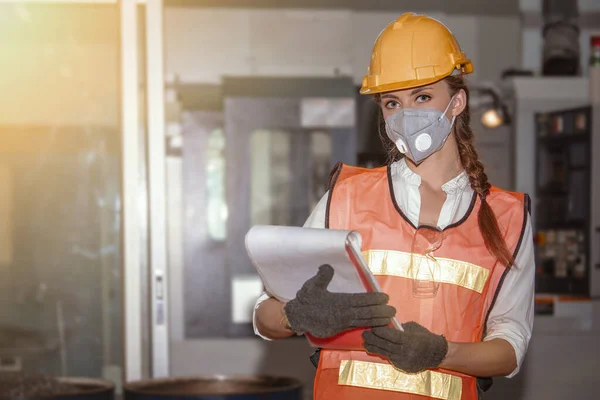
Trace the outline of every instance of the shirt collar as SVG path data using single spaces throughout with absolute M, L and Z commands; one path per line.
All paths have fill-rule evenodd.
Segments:
M 454 194 L 466 191 L 467 189 L 471 189 L 470 184 L 469 178 L 464 169 L 461 173 L 451 180 L 443 185 L 442 186 L 442 190 L 447 194 Z
M 410 169 L 407 164 L 404 157 L 398 161 L 393 164 L 394 170 L 395 168 L 397 174 L 404 183 L 413 186 L 420 187 L 421 183 L 421 177 Z
M 393 164 L 396 174 L 405 184 L 413 186 L 420 187 L 421 183 L 421 177 L 409 168 L 404 157 Z M 464 170 L 460 174 L 444 184 L 441 188 L 447 195 L 451 195 L 460 193 L 470 189 L 470 184 L 468 176 Z

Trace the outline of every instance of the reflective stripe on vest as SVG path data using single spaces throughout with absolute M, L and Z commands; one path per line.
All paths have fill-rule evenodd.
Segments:
M 464 288 L 469 289 L 481 294 L 484 289 L 490 274 L 489 270 L 474 264 L 462 261 L 436 257 L 436 263 L 429 258 L 419 254 L 412 254 L 413 261 L 411 265 L 411 254 L 406 252 L 393 251 L 387 250 L 369 250 L 362 253 L 374 275 L 391 276 L 401 277 L 411 279 L 415 279 L 417 275 L 417 267 L 430 269 L 437 278 L 438 282 L 460 286 Z
M 445 228 L 443 245 L 434 254 L 436 262 L 428 265 L 435 270 L 439 288 L 435 298 L 424 299 L 413 296 L 413 282 L 417 272 L 411 266 L 411 245 L 416 229 L 396 205 L 389 168 L 364 169 L 339 165 L 333 175 L 328 202 L 326 227 L 332 229 L 344 229 L 360 231 L 363 240 L 363 254 L 382 288 L 390 297 L 389 303 L 397 309 L 397 317 L 400 322 L 416 321 L 436 334 L 443 334 L 449 341 L 464 342 L 478 342 L 484 337 L 487 318 L 507 270 L 487 250 L 478 226 L 477 215 L 481 202 L 474 194 L 469 210 L 462 220 Z M 393 399 L 410 399 L 413 394 L 438 399 L 461 400 L 478 398 L 475 377 L 440 369 L 423 371 L 419 374 L 406 374 L 392 366 L 387 360 L 361 351 L 322 350 L 315 385 L 315 400 L 342 398 L 352 400 L 368 395 L 370 400 L 388 399 L 393 393 Z M 528 202 L 524 195 L 506 192 L 493 188 L 486 200 L 494 212 L 508 248 L 516 254 L 525 228 Z M 338 340 L 362 343 L 362 329 L 355 329 L 338 336 Z M 419 262 L 430 263 L 426 257 L 415 255 Z
M 372 389 L 376 389 L 421 395 L 444 400 L 460 400 L 462 395 L 462 379 L 457 376 L 437 371 L 428 370 L 415 374 L 406 374 L 389 364 L 368 362 L 352 360 L 343 360 L 340 364 L 338 384 Z

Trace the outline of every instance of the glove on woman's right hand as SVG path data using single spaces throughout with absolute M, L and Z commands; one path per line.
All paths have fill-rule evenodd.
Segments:
M 396 312 L 395 308 L 387 304 L 389 298 L 387 294 L 376 292 L 354 294 L 350 293 L 330 293 L 327 288 L 333 277 L 334 271 L 330 265 L 322 265 L 317 274 L 306 282 L 298 292 L 295 298 L 286 304 L 284 310 L 291 329 L 298 332 L 305 332 L 320 338 L 330 337 L 349 329 L 357 327 L 375 327 L 388 325 Z

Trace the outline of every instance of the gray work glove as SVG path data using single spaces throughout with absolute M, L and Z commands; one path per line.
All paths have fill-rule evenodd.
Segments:
M 389 298 L 387 294 L 376 292 L 352 294 L 348 293 L 330 293 L 327 288 L 333 277 L 334 271 L 330 265 L 322 265 L 316 275 L 307 281 L 297 293 L 296 298 L 286 304 L 284 310 L 291 329 L 297 332 L 304 332 L 320 338 L 330 337 L 349 329 L 357 327 L 369 327 L 384 326 L 389 324 L 396 311 L 394 307 L 387 305 Z
M 389 327 L 377 327 L 363 333 L 364 346 L 368 353 L 382 356 L 389 359 L 395 367 L 408 373 L 416 373 L 424 370 L 437 368 L 445 358 L 448 350 L 448 343 L 444 336 L 434 334 L 424 327 L 415 322 L 409 322 L 402 324 L 404 331 Z

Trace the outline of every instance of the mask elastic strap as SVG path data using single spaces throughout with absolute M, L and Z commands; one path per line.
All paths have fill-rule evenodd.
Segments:
M 439 116 L 438 120 L 443 120 L 441 119 L 445 117 L 445 115 L 453 101 L 456 95 L 453 95 L 447 106 L 440 117 Z M 453 116 L 453 120 L 452 123 L 453 123 L 456 116 Z

